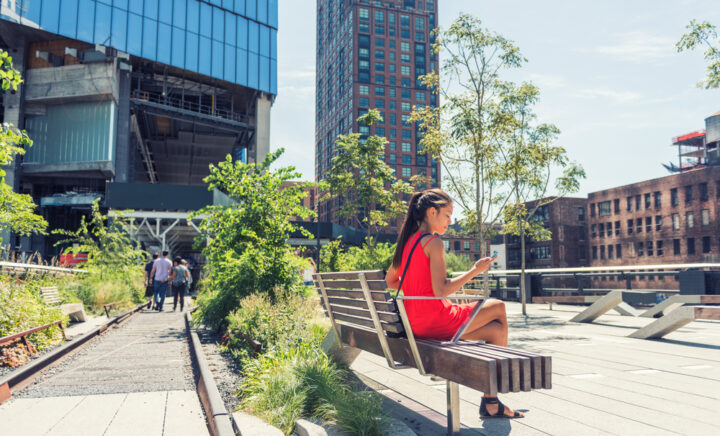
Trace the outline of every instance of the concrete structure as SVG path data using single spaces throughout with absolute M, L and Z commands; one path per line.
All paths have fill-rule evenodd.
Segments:
M 277 0 L 230 1 L 226 0 L 155 0 L 133 1 L 77 0 L 12 0 L 0 2 L 0 48 L 9 52 L 26 82 L 15 92 L 2 95 L 1 120 L 26 129 L 35 143 L 8 173 L 7 181 L 18 191 L 32 195 L 51 228 L 75 228 L 93 200 L 102 197 L 104 207 L 182 211 L 196 210 L 198 204 L 196 191 L 184 193 L 183 188 L 203 185 L 209 166 L 231 154 L 235 160 L 261 161 L 269 151 L 270 109 L 277 90 L 276 58 Z M 54 237 L 8 238 L 12 250 L 39 251 L 47 256 L 57 253 Z M 172 208 L 154 202 L 148 207 L 144 185 L 155 199 L 171 200 Z M 190 242 L 177 245 L 181 251 L 190 249 Z M 146 239 L 145 244 L 162 244 L 158 239 Z M 126 195 L 110 195 L 111 185 L 115 194 L 125 191 Z M 111 199 L 123 197 L 123 202 L 115 204 Z
M 720 258 L 720 230 L 718 218 L 720 211 L 720 166 L 700 167 L 668 176 L 591 193 L 588 197 L 589 219 L 589 250 L 590 266 L 621 265 L 645 265 L 656 264 L 717 262 Z M 656 288 L 677 289 L 678 283 L 673 278 L 651 277 L 634 279 L 633 288 Z M 595 278 L 594 287 L 624 287 L 625 283 Z
M 419 147 L 419 137 L 414 126 L 405 122 L 414 105 L 437 105 L 437 95 L 424 88 L 417 78 L 427 72 L 437 70 L 438 61 L 435 55 L 430 53 L 432 41 L 430 31 L 437 26 L 437 0 L 390 0 L 384 1 L 318 0 L 317 5 L 316 124 L 315 152 L 317 180 L 322 180 L 329 169 L 335 152 L 334 145 L 337 135 L 358 132 L 364 137 L 371 135 L 385 136 L 389 141 L 385 154 L 385 161 L 394 168 L 397 176 L 406 180 L 417 174 L 428 177 L 425 186 L 440 186 L 439 164 L 428 157 Z M 338 206 L 337 199 L 320 203 L 319 220 L 357 227 L 357 220 L 346 220 L 334 215 Z M 356 119 L 370 108 L 376 108 L 382 112 L 385 123 L 371 127 L 358 125 Z M 399 220 L 387 228 L 390 233 L 397 232 L 401 221 Z

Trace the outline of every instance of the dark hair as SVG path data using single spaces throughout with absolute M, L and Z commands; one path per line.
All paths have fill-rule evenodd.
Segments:
M 178 256 L 176 257 L 175 257 L 173 261 L 179 264 L 183 263 L 182 262 L 182 258 Z
M 168 250 L 163 250 L 162 254 L 164 255 L 162 256 L 166 256 L 170 253 L 169 252 Z
M 155 252 L 152 257 L 153 259 L 157 259 L 159 257 L 159 253 L 157 252 Z
M 433 188 L 421 192 L 417 192 L 412 196 L 408 206 L 408 211 L 398 236 L 396 248 L 392 263 L 395 268 L 399 268 L 402 261 L 402 257 L 405 245 L 413 233 L 417 231 L 420 225 L 425 218 L 427 210 L 432 207 L 438 209 L 452 204 L 452 200 L 448 194 L 438 188 Z

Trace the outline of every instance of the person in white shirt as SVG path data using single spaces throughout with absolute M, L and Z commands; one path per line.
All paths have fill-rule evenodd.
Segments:
M 153 279 L 155 309 L 162 312 L 163 305 L 167 290 L 169 277 L 172 266 L 172 264 L 167 257 L 169 253 L 167 250 L 163 250 L 161 258 L 155 260 L 150 275 Z

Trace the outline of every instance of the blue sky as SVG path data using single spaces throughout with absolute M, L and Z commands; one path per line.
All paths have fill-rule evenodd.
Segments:
M 584 166 L 588 176 L 577 195 L 667 175 L 661 163 L 676 160 L 676 149 L 670 145 L 672 137 L 704 128 L 704 118 L 720 109 L 720 90 L 706 90 L 695 87 L 703 79 L 706 64 L 700 51 L 677 53 L 674 46 L 691 19 L 706 20 L 720 26 L 720 9 L 716 0 L 595 1 L 575 0 L 514 1 L 440 0 L 438 16 L 441 27 L 447 27 L 462 11 L 480 17 L 485 27 L 514 41 L 528 61 L 522 68 L 507 75 L 507 80 L 531 81 L 541 89 L 541 99 L 536 109 L 540 121 L 555 123 L 563 131 L 558 142 L 566 148 L 571 159 Z M 271 150 L 285 146 L 286 152 L 279 164 L 296 166 L 306 180 L 314 180 L 315 1 L 279 0 L 278 64 L 278 95 L 272 110 Z

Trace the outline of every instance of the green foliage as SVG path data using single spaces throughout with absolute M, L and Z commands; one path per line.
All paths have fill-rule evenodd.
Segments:
M 305 265 L 294 254 L 286 239 L 296 230 L 308 235 L 306 231 L 290 222 L 291 217 L 309 218 L 314 213 L 301 205 L 306 194 L 305 189 L 310 183 L 299 183 L 284 187 L 282 183 L 301 177 L 292 166 L 270 171 L 271 164 L 285 151 L 281 149 L 271 154 L 260 164 L 246 164 L 242 162 L 233 162 L 229 154 L 226 160 L 210 167 L 210 175 L 204 179 L 209 185 L 209 189 L 217 189 L 227 194 L 234 202 L 231 206 L 208 206 L 197 212 L 194 217 L 204 217 L 199 227 L 202 232 L 197 242 L 206 243 L 203 253 L 207 260 L 205 268 L 205 280 L 201 281 L 198 302 L 200 309 L 200 317 L 206 325 L 216 327 L 222 324 L 227 316 L 238 307 L 241 298 L 254 293 L 269 294 L 272 299 L 279 289 L 299 289 L 301 279 L 298 272 Z
M 59 280 L 51 278 L 22 280 L 0 274 L 0 337 L 6 336 L 46 324 L 54 321 L 61 320 L 66 324 L 67 318 L 59 308 L 46 305 L 40 293 L 40 286 L 53 286 L 61 284 Z M 28 337 L 32 344 L 39 350 L 62 338 L 59 328 L 50 328 L 33 334 Z
M 287 349 L 300 348 L 309 345 L 317 348 L 329 330 L 329 324 L 326 318 L 316 312 L 317 304 L 312 300 L 307 300 L 295 293 L 285 291 L 279 293 L 273 303 L 267 295 L 251 295 L 242 299 L 239 308 L 226 317 L 229 323 L 227 335 L 229 340 L 228 349 L 238 359 L 246 358 L 252 356 L 253 350 L 249 343 L 244 339 L 244 335 L 260 343 L 264 351 L 279 348 Z
M 139 248 L 138 243 L 130 238 L 126 230 L 130 223 L 119 213 L 111 218 L 100 213 L 99 199 L 93 202 L 89 221 L 83 216 L 78 230 L 56 229 L 51 233 L 64 236 L 56 245 L 70 245 L 63 251 L 74 253 L 87 253 L 87 262 L 79 266 L 89 272 L 77 278 L 75 292 L 85 305 L 92 309 L 100 309 L 105 304 L 112 302 L 122 303 L 126 306 L 142 301 L 144 295 L 143 278 L 143 265 L 147 254 Z
M 344 251 L 340 240 L 332 241 L 327 245 L 322 247 L 320 254 L 321 259 L 320 268 L 320 272 L 338 271 L 378 270 L 379 269 L 387 270 L 390 266 L 395 248 L 395 244 L 385 243 L 376 243 L 372 237 L 369 237 L 361 247 L 353 246 Z
M 698 87 L 704 87 L 705 89 L 720 88 L 720 44 L 715 26 L 706 21 L 699 23 L 695 20 L 691 20 L 690 24 L 687 25 L 688 33 L 682 35 L 681 39 L 676 44 L 676 48 L 678 52 L 693 50 L 701 46 L 705 46 L 704 57 L 708 63 L 706 77 L 704 81 L 698 83 Z
M 362 141 L 360 133 L 351 133 L 346 135 L 339 135 L 336 144 L 337 155 L 332 159 L 331 167 L 321 187 L 326 193 L 323 199 L 331 198 L 340 200 L 340 206 L 337 212 L 339 216 L 353 220 L 357 219 L 360 227 L 367 229 L 370 234 L 374 233 L 378 226 L 386 226 L 389 221 L 402 215 L 407 207 L 399 195 L 412 192 L 412 187 L 394 175 L 393 170 L 383 161 L 387 142 L 386 138 L 374 135 Z M 369 127 L 383 120 L 378 110 L 372 109 L 358 118 L 358 122 Z
M 453 252 L 446 252 L 445 255 L 446 270 L 447 270 L 449 277 L 451 272 L 463 272 L 471 270 L 474 266 L 474 262 L 469 256 L 462 254 L 457 254 Z
M 15 156 L 25 154 L 25 148 L 32 146 L 32 142 L 25 131 L 21 131 L 8 123 L 3 123 L 0 127 L 0 231 L 11 231 L 25 236 L 34 233 L 44 233 L 47 223 L 42 217 L 34 213 L 36 206 L 30 196 L 14 192 L 10 186 L 5 183 L 6 172 L 1 167 L 11 165 Z M 0 49 L 0 86 L 3 91 L 16 90 L 22 79 L 18 71 L 13 68 L 12 59 L 6 51 Z
M 410 120 L 418 123 L 422 135 L 421 144 L 427 152 L 438 160 L 443 168 L 443 185 L 463 212 L 463 228 L 478 241 L 485 241 L 493 225 L 499 221 L 504 207 L 511 197 L 512 191 L 507 172 L 508 157 L 504 144 L 510 131 L 508 118 L 503 109 L 501 96 L 506 86 L 500 74 L 507 70 L 520 67 L 526 60 L 511 40 L 482 27 L 481 21 L 467 14 L 461 14 L 446 31 L 433 31 L 436 35 L 433 51 L 444 59 L 439 72 L 432 72 L 420 78 L 427 88 L 439 93 L 443 103 L 436 107 L 415 108 Z

